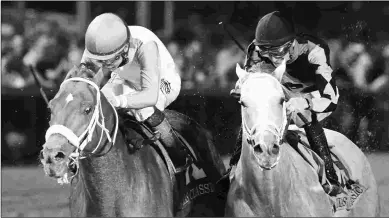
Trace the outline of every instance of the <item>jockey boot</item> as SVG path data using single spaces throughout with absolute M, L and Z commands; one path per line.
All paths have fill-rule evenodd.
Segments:
M 146 139 L 135 129 L 134 124 L 126 119 L 129 115 L 125 113 L 122 113 L 121 115 L 120 113 L 121 119 L 119 119 L 119 127 L 124 134 L 124 138 L 126 142 L 126 143 L 131 145 L 137 150 L 142 148 L 143 146 L 152 144 L 153 143 L 158 140 L 158 138 L 154 136 L 149 139 Z
M 156 133 L 160 133 L 160 140 L 170 156 L 175 167 L 178 172 L 183 169 L 178 168 L 186 167 L 187 163 L 187 157 L 189 157 L 188 152 L 185 146 L 178 137 L 166 118 L 164 113 L 155 107 L 154 106 L 155 112 L 143 122 Z
M 304 127 L 308 140 L 313 151 L 319 155 L 323 159 L 325 164 L 326 176 L 331 184 L 327 184 L 323 185 L 324 191 L 331 196 L 335 196 L 343 191 L 338 181 L 338 177 L 335 170 L 333 166 L 333 162 L 328 145 L 328 143 L 325 135 L 324 130 L 318 121 L 313 121 L 313 122 L 306 124 Z

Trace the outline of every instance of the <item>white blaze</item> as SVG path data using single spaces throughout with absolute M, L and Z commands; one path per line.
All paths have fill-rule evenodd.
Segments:
M 69 94 L 66 99 L 66 104 L 67 104 L 73 100 L 74 99 L 72 94 Z

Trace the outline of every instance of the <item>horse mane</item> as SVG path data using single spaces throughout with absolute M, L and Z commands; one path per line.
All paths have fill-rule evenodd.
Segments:
M 261 61 L 257 63 L 256 63 L 248 69 L 247 68 L 247 72 L 252 73 L 258 73 L 258 72 L 262 73 L 266 73 L 271 74 L 277 68 L 274 65 L 265 61 Z
M 91 80 L 93 79 L 97 72 L 96 66 L 92 63 L 88 62 L 84 63 L 82 63 L 78 66 L 74 66 L 68 73 L 65 79 L 65 80 L 71 78 L 75 77 L 79 77 Z
M 261 61 L 251 66 L 248 70 L 247 68 L 247 72 L 252 73 L 264 73 L 271 74 L 275 71 L 276 67 L 272 64 L 266 61 Z M 281 86 L 283 90 L 285 97 L 286 100 L 288 100 L 291 98 L 292 94 L 291 90 L 290 90 L 281 83 L 281 80 L 280 82 Z

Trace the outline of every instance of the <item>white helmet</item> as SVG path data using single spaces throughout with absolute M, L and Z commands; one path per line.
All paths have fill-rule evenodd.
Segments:
M 89 25 L 85 35 L 85 55 L 89 58 L 100 60 L 107 60 L 112 58 L 121 53 L 128 43 L 129 43 L 131 36 L 129 29 L 125 22 L 118 16 L 114 14 L 110 13 L 103 13 L 95 18 Z

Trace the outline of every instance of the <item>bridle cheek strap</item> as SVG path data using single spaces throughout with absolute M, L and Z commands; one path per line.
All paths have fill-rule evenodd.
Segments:
M 114 129 L 113 138 L 111 138 L 108 128 L 106 130 L 105 123 L 101 103 L 101 94 L 99 89 L 97 85 L 91 81 L 81 78 L 70 78 L 63 82 L 61 86 L 66 82 L 71 81 L 79 81 L 87 83 L 92 86 L 96 89 L 97 93 L 96 105 L 91 119 L 88 126 L 85 130 L 79 137 L 71 130 L 67 127 L 63 125 L 54 125 L 50 126 L 46 133 L 45 137 L 46 141 L 48 140 L 51 135 L 55 134 L 59 134 L 63 136 L 74 146 L 78 148 L 76 152 L 72 156 L 79 156 L 79 151 L 83 151 L 86 146 L 92 139 L 93 133 L 97 124 L 102 130 L 99 142 L 95 149 L 90 153 L 95 153 L 100 146 L 104 133 L 107 137 L 108 141 L 112 143 L 115 143 L 117 133 L 118 129 L 118 115 L 113 105 L 109 103 L 112 108 L 113 108 L 115 115 L 116 120 L 116 124 Z M 101 123 L 98 121 L 101 117 Z

